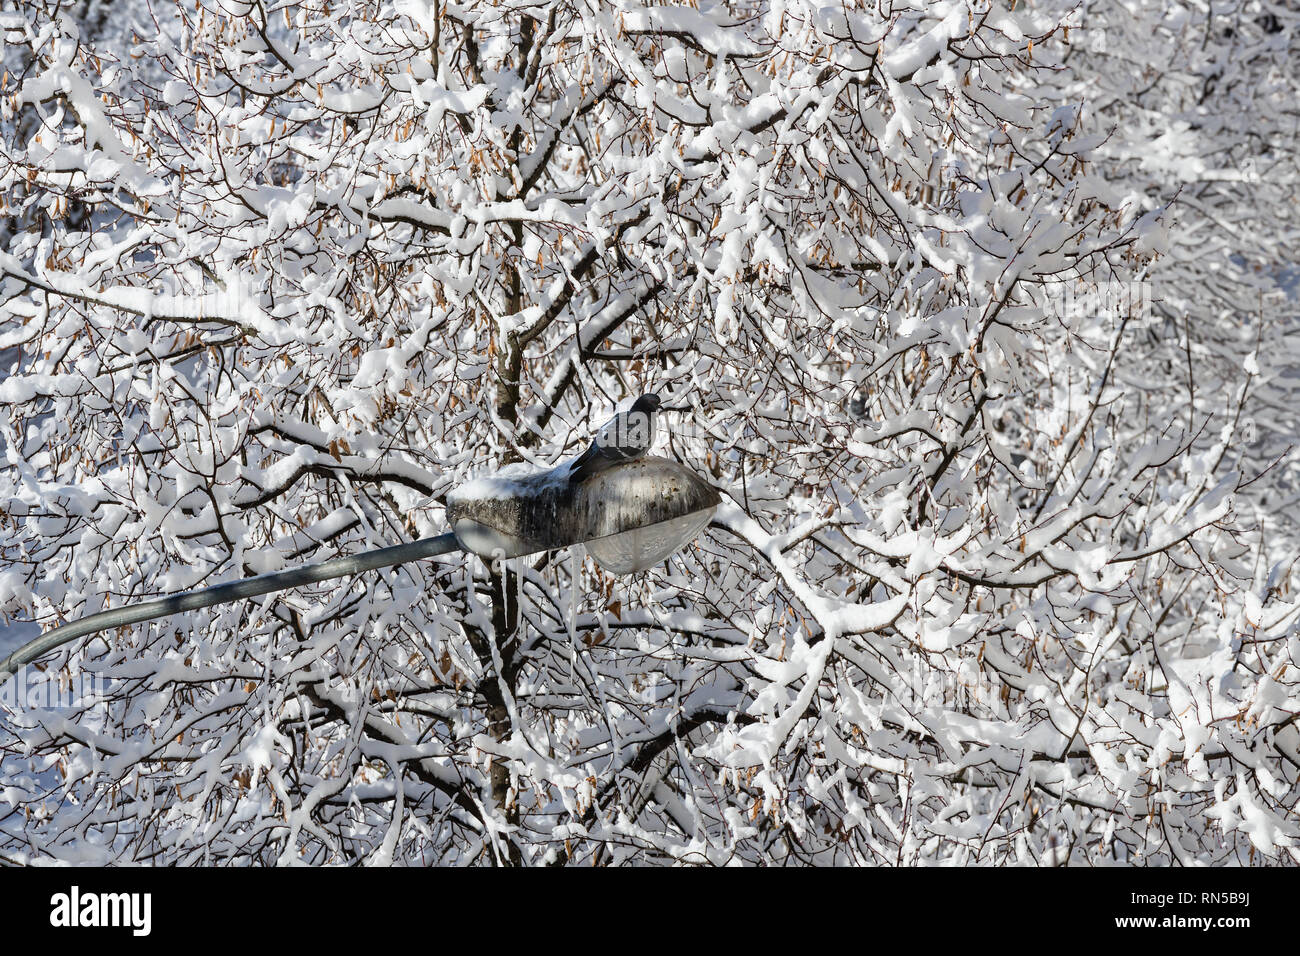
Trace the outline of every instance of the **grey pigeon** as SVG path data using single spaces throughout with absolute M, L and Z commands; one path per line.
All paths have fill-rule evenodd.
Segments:
M 600 429 L 591 445 L 570 463 L 569 482 L 576 484 L 619 463 L 641 458 L 654 442 L 655 414 L 661 407 L 661 400 L 656 393 L 648 393 L 639 397 L 628 410 L 618 413 Z

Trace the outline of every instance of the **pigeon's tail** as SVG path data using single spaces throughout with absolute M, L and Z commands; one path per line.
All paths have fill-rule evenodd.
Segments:
M 569 484 L 578 484 L 599 470 L 600 458 L 600 449 L 593 443 L 584 453 L 574 460 L 570 467 Z

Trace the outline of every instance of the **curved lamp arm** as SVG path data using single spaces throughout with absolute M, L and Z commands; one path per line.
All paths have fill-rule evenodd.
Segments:
M 454 534 L 445 534 L 279 572 L 266 574 L 96 613 L 84 618 L 50 630 L 19 648 L 0 662 L 0 682 L 4 681 L 18 669 L 54 649 L 85 635 L 116 627 L 253 597 L 276 591 L 453 552 L 462 549 Z

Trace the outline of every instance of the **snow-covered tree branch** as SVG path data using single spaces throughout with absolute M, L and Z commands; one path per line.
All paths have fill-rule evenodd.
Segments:
M 446 493 L 467 479 L 515 462 L 543 468 L 582 450 L 616 404 L 650 389 L 666 397 L 658 453 L 680 460 L 718 488 L 724 503 L 697 543 L 644 574 L 614 579 L 576 551 L 492 564 L 462 554 L 81 640 L 42 661 L 45 675 L 101 674 L 108 692 L 75 708 L 0 707 L 0 857 L 16 861 L 187 863 L 1296 863 L 1300 704 L 1291 338 L 1299 15 L 1261 4 L 1009 4 L 996 0 L 897 0 L 893 3 L 360 0 L 79 3 L 5 2 L 0 169 L 0 613 L 48 625 L 137 600 L 446 531 Z

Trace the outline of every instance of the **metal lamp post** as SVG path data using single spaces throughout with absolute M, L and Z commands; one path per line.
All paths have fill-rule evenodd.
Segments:
M 613 466 L 577 483 L 568 482 L 565 466 L 548 472 L 522 474 L 512 469 L 459 486 L 448 495 L 447 516 L 453 531 L 416 541 L 103 611 L 48 631 L 0 659 L 0 682 L 51 650 L 95 632 L 462 550 L 487 558 L 515 557 L 584 543 L 599 565 L 617 575 L 645 569 L 659 562 L 694 538 L 708 523 L 721 498 L 713 488 L 680 464 L 663 458 L 645 457 Z

